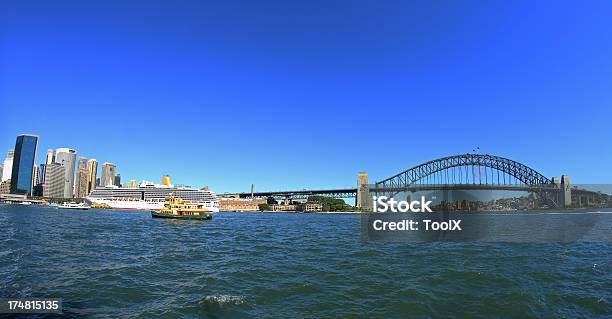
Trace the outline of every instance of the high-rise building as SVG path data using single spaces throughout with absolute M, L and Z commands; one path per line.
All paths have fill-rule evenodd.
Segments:
M 138 185 L 135 180 L 130 180 L 126 187 L 129 188 L 138 188 Z
M 75 190 L 75 197 L 80 198 L 84 198 L 87 194 L 87 175 L 88 177 L 87 159 L 84 157 L 79 157 L 78 160 L 76 173 Z
M 62 165 L 65 167 L 64 174 L 65 172 L 64 181 L 64 191 L 63 198 L 73 198 L 74 180 L 75 174 L 76 154 L 76 150 L 67 148 L 58 148 L 55 152 L 54 162 Z
M 53 163 L 46 165 L 45 176 L 45 183 L 43 191 L 43 196 L 49 198 L 63 198 L 65 194 L 65 168 L 62 164 L 56 163 Z
M 114 185 L 114 182 L 116 170 L 116 165 L 112 163 L 105 162 L 102 166 L 102 170 L 100 186 L 104 187 L 106 186 L 110 186 Z
M 46 160 L 45 164 L 47 165 L 53 163 L 54 161 L 54 151 L 52 149 L 48 149 L 47 152 L 46 156 Z
M 11 183 L 10 190 L 11 194 L 28 195 L 32 195 L 34 166 L 37 144 L 38 140 L 38 136 L 27 134 L 22 134 L 17 136 L 12 164 Z
M 3 169 L 3 163 L 4 162 L 0 163 L 0 182 L 2 181 Z
M 44 185 L 45 181 L 45 172 L 47 164 L 40 164 L 38 167 L 37 175 L 37 179 L 36 180 L 35 185 Z
M 99 177 L 97 178 L 96 179 L 95 185 L 96 187 L 100 186 L 101 181 Z
M 86 194 L 89 195 L 97 185 L 97 173 L 98 161 L 95 159 L 90 159 L 87 163 L 87 168 L 88 172 L 87 175 L 87 187 Z
M 14 155 L 14 151 L 15 150 L 12 149 L 8 150 L 6 158 L 3 163 L 3 168 L 2 179 L 1 181 L 3 182 L 9 179 L 11 179 L 12 169 L 13 159 Z
M 114 178 L 114 185 L 118 187 L 121 187 L 121 176 L 120 174 L 116 174 Z
M 32 187 L 36 186 L 38 181 L 38 166 L 35 164 L 34 163 L 33 170 L 32 182 Z

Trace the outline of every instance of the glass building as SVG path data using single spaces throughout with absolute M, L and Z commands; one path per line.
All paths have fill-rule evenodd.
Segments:
M 11 179 L 10 194 L 31 195 L 32 191 L 33 173 L 38 137 L 34 135 L 23 134 L 17 136 L 14 152 Z

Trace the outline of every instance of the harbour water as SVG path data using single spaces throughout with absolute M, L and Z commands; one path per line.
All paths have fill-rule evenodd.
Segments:
M 62 297 L 64 317 L 207 318 L 327 318 L 331 317 L 370 318 L 441 317 L 486 318 L 493 316 L 512 318 L 541 317 L 592 318 L 612 316 L 612 243 L 442 243 L 362 242 L 360 238 L 360 217 L 356 215 L 234 213 L 217 213 L 211 221 L 202 222 L 152 219 L 148 212 L 127 212 L 104 210 L 72 211 L 33 206 L 1 205 L 0 213 L 0 297 Z

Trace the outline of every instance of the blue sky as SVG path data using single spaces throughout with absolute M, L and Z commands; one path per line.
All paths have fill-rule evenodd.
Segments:
M 47 148 L 73 147 L 83 156 L 116 163 L 124 179 L 160 180 L 162 174 L 170 174 L 174 182 L 199 186 L 207 185 L 219 192 L 248 191 L 252 182 L 261 190 L 343 187 L 355 185 L 358 171 L 368 171 L 371 180 L 380 180 L 419 163 L 442 156 L 468 152 L 478 145 L 483 152 L 507 157 L 523 162 L 548 176 L 568 174 L 574 183 L 609 183 L 612 179 L 612 35 L 611 2 L 513 1 L 167 1 L 156 5 L 148 1 L 4 1 L 0 16 L 0 151 L 13 147 L 17 133 L 34 133 L 40 135 L 38 161 L 42 161 Z

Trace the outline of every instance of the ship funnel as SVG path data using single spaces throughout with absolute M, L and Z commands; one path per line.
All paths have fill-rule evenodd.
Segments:
M 162 178 L 162 185 L 167 186 L 171 186 L 171 184 L 170 177 L 167 175 L 163 175 Z

